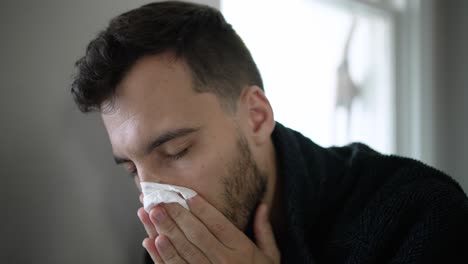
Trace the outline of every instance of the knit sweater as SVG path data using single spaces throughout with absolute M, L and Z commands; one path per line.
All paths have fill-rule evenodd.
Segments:
M 357 143 L 342 147 L 322 148 L 300 134 L 277 123 L 272 138 L 275 146 L 283 191 L 283 199 L 287 221 L 286 243 L 279 242 L 283 263 L 468 263 L 468 201 L 466 195 L 457 183 L 442 172 L 411 159 L 394 156 L 382 155 L 362 144 Z

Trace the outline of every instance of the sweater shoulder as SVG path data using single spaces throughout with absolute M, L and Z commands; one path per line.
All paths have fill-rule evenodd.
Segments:
M 340 256 L 335 252 L 342 252 L 341 257 L 346 258 L 352 255 L 358 259 L 374 259 L 376 263 L 392 260 L 407 263 L 427 263 L 426 260 L 441 259 L 449 259 L 468 246 L 468 229 L 465 224 L 468 219 L 468 198 L 458 183 L 444 173 L 413 159 L 379 154 L 365 146 L 356 145 L 342 148 L 331 149 L 339 152 L 348 164 L 348 169 L 345 178 L 354 179 L 348 182 L 348 187 L 339 200 L 337 213 L 328 238 L 328 252 L 334 254 L 324 254 L 324 256 Z

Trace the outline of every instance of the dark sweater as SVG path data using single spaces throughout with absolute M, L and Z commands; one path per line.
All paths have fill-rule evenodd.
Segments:
M 454 263 L 468 263 L 468 199 L 458 184 L 446 175 L 417 161 L 401 157 L 381 155 L 363 144 L 353 144 L 343 147 L 322 148 L 300 134 L 277 123 L 272 138 L 276 150 L 286 229 L 285 234 L 278 243 L 281 251 L 282 263 Z
M 353 144 L 343 147 L 322 148 L 300 134 L 277 123 L 272 138 L 277 152 L 279 171 L 281 175 L 288 228 L 286 241 L 280 249 L 282 256 L 282 263 L 468 263 L 468 201 L 466 195 L 457 183 L 445 174 L 414 160 L 393 156 L 382 155 L 362 144 Z

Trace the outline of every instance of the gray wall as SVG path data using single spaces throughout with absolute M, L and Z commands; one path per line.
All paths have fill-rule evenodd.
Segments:
M 106 25 L 111 17 L 150 1 L 136 0 L 82 0 L 78 1 L 48 0 L 2 0 L 0 4 L 0 77 L 1 85 L 0 108 L 0 173 L 2 180 L 0 187 L 0 263 L 138 263 L 144 254 L 141 242 L 145 235 L 135 212 L 139 205 L 137 192 L 132 180 L 120 169 L 113 164 L 110 147 L 98 115 L 84 116 L 76 110 L 68 90 L 75 60 L 84 54 L 85 46 L 94 35 Z M 219 7 L 219 0 L 200 1 Z
M 436 109 L 435 113 L 435 133 L 434 150 L 435 165 L 450 174 L 462 184 L 468 192 L 468 0 L 450 0 L 446 1 L 438 0 L 435 6 L 435 52 L 435 95 L 432 107 Z

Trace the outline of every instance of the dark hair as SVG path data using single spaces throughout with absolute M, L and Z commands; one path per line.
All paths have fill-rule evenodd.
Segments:
M 253 58 L 241 39 L 219 11 L 213 8 L 198 4 L 175 1 L 167 1 L 148 4 L 122 14 L 111 20 L 107 28 L 88 44 L 85 55 L 75 63 L 78 71 L 74 78 L 71 91 L 75 101 L 82 112 L 101 111 L 102 104 L 113 98 L 117 86 L 137 60 L 147 55 L 154 55 L 172 51 L 176 59 L 181 59 L 189 66 L 194 82 L 194 90 L 198 92 L 212 92 L 221 98 L 232 107 L 239 97 L 242 90 L 246 85 L 256 85 L 263 89 L 262 79 Z

